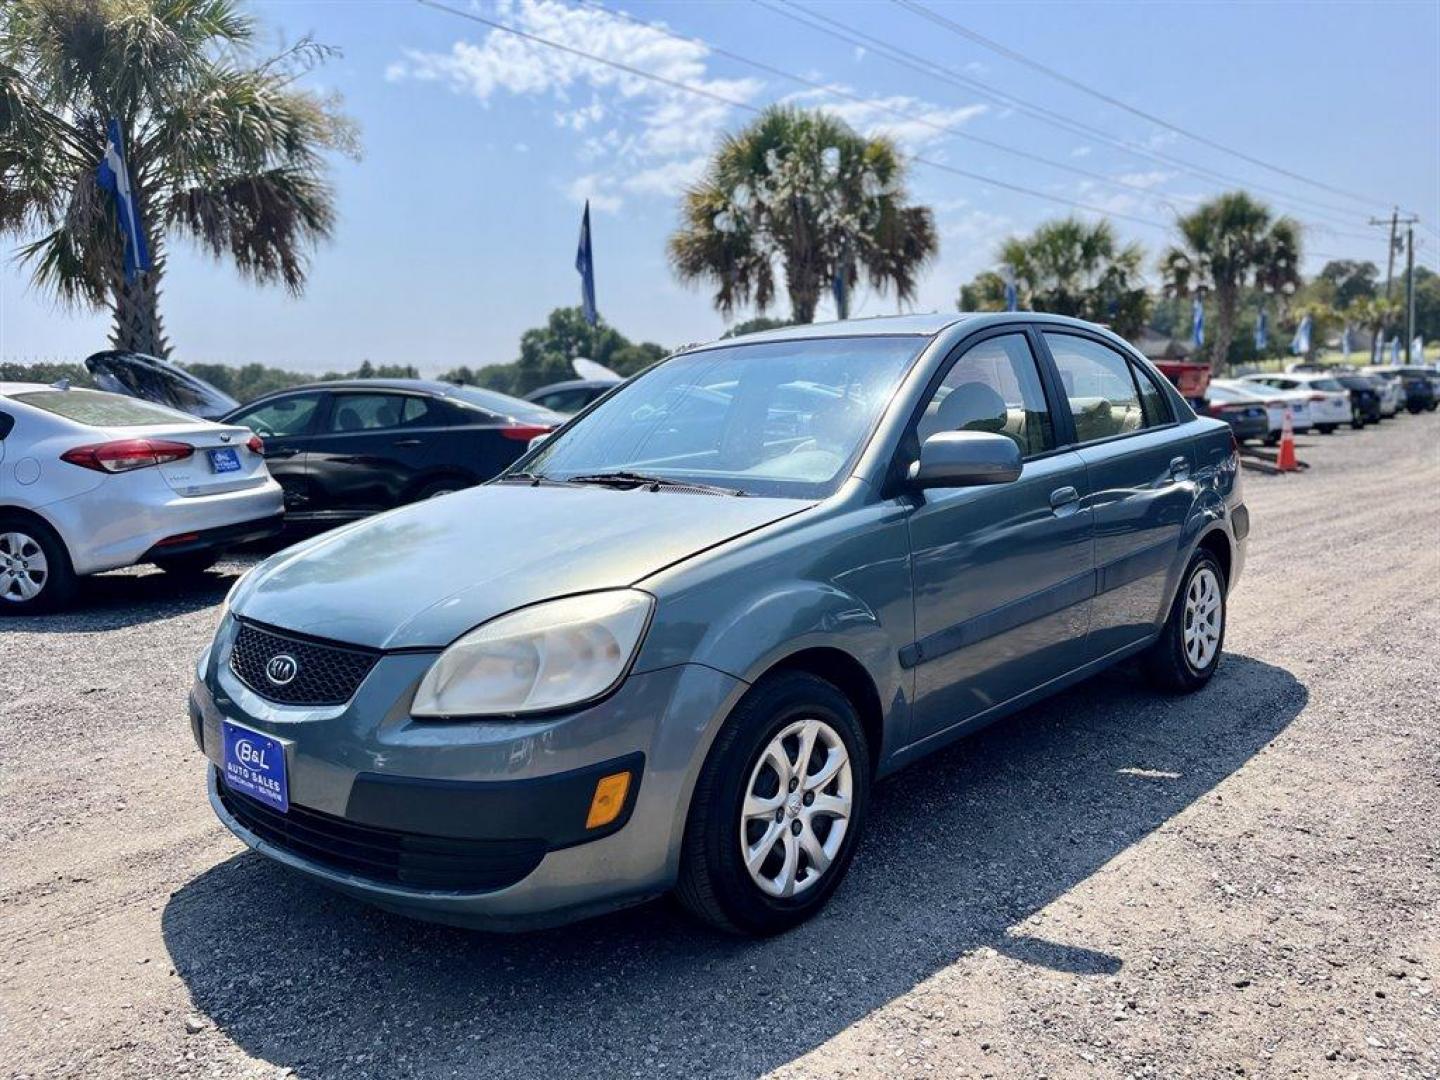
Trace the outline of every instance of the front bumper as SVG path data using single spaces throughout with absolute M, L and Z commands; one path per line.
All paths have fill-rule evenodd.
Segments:
M 292 815 L 305 843 L 276 831 L 283 827 L 219 788 L 212 767 L 209 800 L 219 819 L 251 848 L 332 887 L 389 909 L 429 920 L 500 930 L 553 925 L 647 899 L 673 886 L 689 795 L 709 742 L 746 684 L 702 665 L 688 664 L 631 675 L 609 699 L 577 712 L 526 720 L 443 722 L 413 720 L 405 709 L 435 653 L 389 653 L 380 659 L 347 705 L 328 708 L 281 706 L 260 699 L 227 669 L 234 621 L 222 630 L 190 697 L 191 719 L 197 741 L 214 767 L 222 765 L 221 719 L 265 732 L 284 742 Z M 430 859 L 397 868 L 368 848 L 362 859 L 335 857 L 336 844 L 303 829 L 374 829 L 386 835 L 360 838 L 377 844 L 472 855 L 496 872 L 492 877 L 433 877 L 412 870 L 460 867 Z M 635 769 L 625 807 L 612 826 L 587 831 L 584 818 L 598 777 L 620 768 Z

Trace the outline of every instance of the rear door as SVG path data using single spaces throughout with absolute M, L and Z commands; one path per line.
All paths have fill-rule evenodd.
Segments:
M 437 433 L 426 418 L 437 407 L 425 396 L 381 389 L 375 390 L 333 390 L 311 447 L 307 469 L 316 495 L 317 509 L 339 515 L 370 513 L 400 505 L 414 487 L 432 457 Z
M 912 452 L 933 432 L 953 430 L 1001 432 L 1018 442 L 1025 462 L 1020 479 L 1008 484 L 923 492 L 909 518 L 915 603 L 915 642 L 902 652 L 902 663 L 916 670 L 912 742 L 955 728 L 1081 664 L 1093 583 L 1091 511 L 1087 508 L 1086 468 L 1078 453 L 1057 449 L 1053 386 L 1048 396 L 1029 334 L 1012 327 L 967 344 L 936 386 L 909 439 Z
M 325 396 L 322 390 L 293 392 L 261 401 L 238 411 L 228 418 L 228 423 L 243 425 L 260 436 L 264 444 L 264 455 L 267 468 L 284 490 L 286 511 L 303 513 L 313 509 L 314 500 L 308 478 L 309 451 Z
M 1096 583 L 1087 649 L 1093 660 L 1152 634 L 1169 598 L 1183 528 L 1196 498 L 1194 452 L 1165 395 L 1145 367 L 1098 337 L 1047 328 L 1041 335 L 1051 355 L 1073 419 L 1076 450 L 1084 464 L 1093 512 Z

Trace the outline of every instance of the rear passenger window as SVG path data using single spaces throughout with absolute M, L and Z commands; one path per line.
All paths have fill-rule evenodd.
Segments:
M 1130 360 L 1112 348 L 1079 336 L 1048 332 L 1044 336 L 1054 358 L 1075 424 L 1077 441 L 1083 443 L 1125 434 L 1168 421 L 1168 411 L 1156 412 L 1165 407 L 1158 390 L 1143 373 L 1135 372 Z M 1142 403 L 1137 377 L 1142 381 L 1152 399 L 1148 409 Z
M 1168 400 L 1150 374 L 1132 361 L 1131 368 L 1140 391 L 1140 395 L 1146 427 L 1151 427 L 1171 423 L 1173 417 Z
M 336 396 L 329 423 L 329 430 L 333 432 L 350 432 L 387 429 L 399 426 L 406 399 L 402 395 L 383 394 L 351 393 Z
M 1046 452 L 1054 446 L 1053 428 L 1039 378 L 1037 365 L 1025 334 L 1017 333 L 988 338 L 971 347 L 954 363 L 926 407 L 916 428 L 920 442 L 939 431 L 977 431 L 1003 434 L 1013 439 L 1025 456 Z

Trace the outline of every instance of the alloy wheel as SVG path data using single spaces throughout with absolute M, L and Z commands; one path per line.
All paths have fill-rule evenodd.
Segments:
M 26 533 L 12 531 L 0 534 L 0 600 L 12 603 L 24 603 L 35 599 L 44 588 L 49 578 L 49 567 L 44 551 L 36 540 Z
M 739 828 L 740 854 L 753 882 L 770 897 L 788 898 L 804 892 L 818 882 L 840 852 L 849 824 L 854 794 L 854 781 L 849 753 L 839 733 L 826 722 L 813 717 L 798 720 L 781 729 L 764 748 L 748 779 Z
M 1202 566 L 1191 579 L 1186 594 L 1184 613 L 1183 640 L 1186 655 L 1192 668 L 1199 673 L 1212 663 L 1218 652 L 1223 616 L 1222 593 L 1217 575 L 1209 566 Z

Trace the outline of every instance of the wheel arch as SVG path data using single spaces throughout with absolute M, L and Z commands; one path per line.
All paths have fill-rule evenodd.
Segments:
M 842 649 L 832 646 L 817 646 L 802 649 L 786 656 L 766 669 L 761 679 L 779 672 L 793 671 L 809 673 L 830 683 L 843 693 L 856 709 L 870 752 L 869 768 L 872 777 L 876 774 L 884 749 L 884 710 L 879 691 L 869 672 L 859 660 Z
M 34 509 L 11 504 L 0 503 L 0 518 L 18 518 L 28 522 L 47 533 L 59 546 L 73 566 L 73 560 L 67 543 L 60 531 L 45 515 Z

